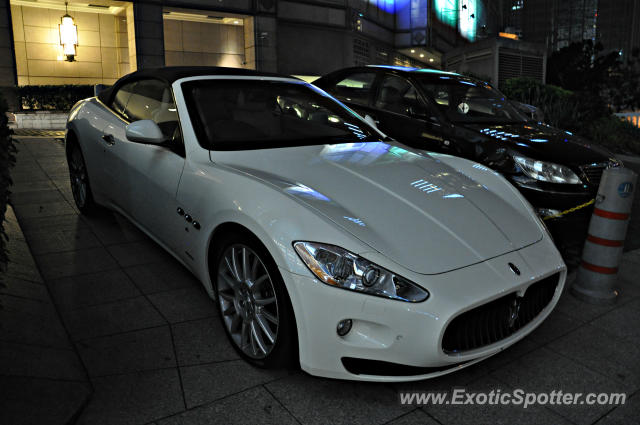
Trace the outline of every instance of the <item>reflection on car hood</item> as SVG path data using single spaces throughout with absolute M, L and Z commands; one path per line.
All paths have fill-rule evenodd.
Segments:
M 535 220 L 521 212 L 481 185 L 434 158 L 407 151 L 401 147 L 381 142 L 370 142 L 232 152 L 211 152 L 215 161 L 267 181 L 321 213 L 369 246 L 399 264 L 417 273 L 436 274 L 473 264 L 523 247 L 538 241 L 543 236 Z
M 480 124 L 464 124 L 462 127 L 482 134 L 507 145 L 535 159 L 543 160 L 576 167 L 585 164 L 605 162 L 609 159 L 610 154 L 605 150 L 592 145 L 570 133 L 544 124 L 532 123 L 519 123 L 517 124 L 494 125 Z

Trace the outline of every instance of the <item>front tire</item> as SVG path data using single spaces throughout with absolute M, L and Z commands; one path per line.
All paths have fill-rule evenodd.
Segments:
M 94 200 L 90 185 L 86 164 L 82 153 L 80 147 L 75 141 L 70 148 L 68 158 L 68 162 L 70 177 L 71 188 L 75 204 L 82 214 L 89 215 L 95 212 L 98 208 Z
M 275 263 L 264 246 L 256 238 L 243 234 L 223 235 L 213 260 L 212 279 L 221 320 L 226 333 L 231 343 L 239 354 L 251 364 L 264 368 L 278 368 L 292 366 L 297 346 L 294 316 L 284 283 Z

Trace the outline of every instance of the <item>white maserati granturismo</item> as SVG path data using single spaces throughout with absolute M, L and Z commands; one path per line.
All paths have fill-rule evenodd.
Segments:
M 299 363 L 302 369 L 317 376 L 376 381 L 406 381 L 438 376 L 472 364 L 505 349 L 535 329 L 552 311 L 565 284 L 566 268 L 545 227 L 523 197 L 503 177 L 481 165 L 456 157 L 415 151 L 384 136 L 365 120 L 323 91 L 297 79 L 246 70 L 203 67 L 180 67 L 137 71 L 73 107 L 67 124 L 66 149 L 74 198 L 81 213 L 89 214 L 101 205 L 123 214 L 195 274 L 218 306 L 221 320 L 232 345 L 249 363 L 267 368 Z

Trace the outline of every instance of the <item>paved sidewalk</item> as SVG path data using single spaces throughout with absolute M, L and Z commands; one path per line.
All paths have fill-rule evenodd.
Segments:
M 76 423 L 85 424 L 213 424 L 217 423 L 336 424 L 485 424 L 539 423 L 544 424 L 640 424 L 640 365 L 638 353 L 640 336 L 640 251 L 626 252 L 620 278 L 621 297 L 615 306 L 591 306 L 566 295 L 546 322 L 523 341 L 488 360 L 446 377 L 409 384 L 372 384 L 315 378 L 298 371 L 266 371 L 253 368 L 239 359 L 227 341 L 214 306 L 199 283 L 172 258 L 120 216 L 109 212 L 90 219 L 79 215 L 73 204 L 62 144 L 48 139 L 23 139 L 19 145 L 18 162 L 13 174 L 15 183 L 12 204 L 48 290 L 88 374 L 94 394 Z M 398 390 L 448 390 L 462 386 L 472 389 L 500 389 L 504 392 L 519 388 L 529 392 L 560 390 L 567 392 L 626 392 L 629 396 L 626 406 L 535 406 L 525 409 L 513 406 L 401 406 L 398 401 Z M 11 378 L 1 371 L 0 388 Z M 38 403 L 31 399 L 31 410 L 38 410 Z M 41 364 L 45 370 L 57 368 L 53 365 Z M 25 273 L 33 273 L 33 267 L 25 267 Z
M 81 412 L 84 405 L 89 399 L 92 391 L 87 374 L 66 332 L 56 308 L 34 262 L 11 207 L 9 205 L 5 219 L 5 229 L 9 237 L 8 248 L 10 262 L 6 273 L 0 273 L 0 324 L 0 423 L 8 425 L 22 423 L 36 424 L 45 423 L 69 423 Z

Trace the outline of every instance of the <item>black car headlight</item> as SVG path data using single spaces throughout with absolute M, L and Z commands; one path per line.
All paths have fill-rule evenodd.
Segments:
M 308 268 L 319 280 L 329 285 L 358 292 L 408 302 L 420 302 L 426 300 L 429 296 L 429 292 L 404 278 L 393 273 L 361 257 L 337 246 L 311 242 L 295 242 L 293 245 L 297 253 Z
M 566 184 L 581 184 L 582 182 L 578 176 L 569 168 L 562 165 L 533 159 L 523 156 L 515 154 L 513 157 L 514 162 L 518 165 L 522 172 L 529 177 L 544 182 Z

